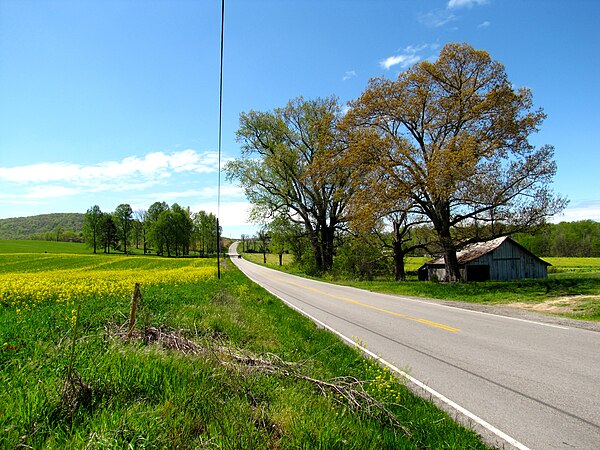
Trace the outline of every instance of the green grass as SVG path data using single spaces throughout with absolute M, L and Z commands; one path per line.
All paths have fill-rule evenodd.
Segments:
M 413 395 L 389 373 L 285 305 L 245 278 L 231 263 L 220 280 L 212 279 L 192 284 L 160 284 L 142 287 L 142 303 L 138 315 L 137 333 L 157 328 L 165 333 L 174 332 L 207 350 L 194 355 L 139 339 L 127 342 L 116 335 L 116 327 L 125 325 L 129 312 L 128 301 L 116 296 L 80 298 L 81 312 L 74 356 L 74 369 L 83 384 L 72 383 L 67 395 L 63 394 L 72 341 L 73 324 L 51 300 L 37 304 L 31 311 L 18 313 L 7 297 L 0 301 L 0 448 L 170 448 L 295 448 L 393 449 L 398 448 L 486 448 L 475 434 L 462 428 L 428 402 Z M 297 370 L 310 377 L 324 380 L 350 375 L 362 380 L 383 380 L 366 384 L 366 389 L 390 409 L 411 434 L 407 435 L 376 417 L 352 410 L 333 395 L 325 395 L 312 383 L 289 376 L 262 372 L 224 357 L 234 349 L 243 355 L 265 358 L 275 355 L 283 360 L 301 364 Z M 199 261 L 98 255 L 48 255 L 44 259 L 37 254 L 0 256 L 0 282 L 5 274 L 20 273 L 28 267 L 33 271 L 66 270 L 95 270 L 92 266 L 100 260 L 99 270 L 121 270 L 120 260 L 143 271 L 195 264 Z
M 567 271 L 576 272 L 600 271 L 600 258 L 594 257 L 587 258 L 579 257 L 545 257 L 544 260 L 553 265 L 549 268 L 550 272 L 563 272 Z
M 91 251 L 85 244 L 79 243 L 30 240 L 0 240 L 0 254 L 29 253 L 51 253 L 76 254 L 91 253 Z
M 283 270 L 287 270 L 284 268 L 291 268 L 293 260 L 293 256 L 289 254 L 282 254 L 282 266 L 279 266 L 279 254 L 266 253 L 267 261 L 266 266 L 274 268 L 282 268 Z M 263 254 L 259 253 L 243 253 L 243 257 L 247 260 L 259 264 L 264 265 Z

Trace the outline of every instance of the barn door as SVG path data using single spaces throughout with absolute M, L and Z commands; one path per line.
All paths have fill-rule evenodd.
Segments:
M 490 279 L 490 269 L 489 265 L 467 265 L 466 268 L 466 281 L 485 281 Z

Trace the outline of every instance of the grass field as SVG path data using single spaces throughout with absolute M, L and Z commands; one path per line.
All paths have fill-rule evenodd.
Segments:
M 423 448 L 486 448 L 475 434 L 460 427 L 431 404 L 414 396 L 391 374 L 295 312 L 246 279 L 231 263 L 222 271 L 222 280 L 215 279 L 215 261 L 115 255 L 11 253 L 0 253 L 0 448 L 153 448 L 242 448 L 339 448 L 362 449 Z M 142 297 L 131 339 L 127 339 L 130 296 L 135 282 L 141 282 Z
M 549 269 L 550 273 L 571 272 L 593 272 L 600 271 L 600 258 L 596 258 L 592 257 L 588 258 L 578 257 L 545 257 L 543 259 L 553 265 Z
M 78 254 L 91 253 L 91 250 L 82 243 L 60 242 L 32 240 L 0 240 L 0 254 L 29 253 L 50 253 L 73 254 Z
M 386 280 L 364 281 L 327 276 L 326 281 L 353 286 L 373 291 L 437 299 L 485 304 L 502 304 L 543 313 L 584 320 L 600 321 L 600 258 L 550 258 L 542 258 L 552 264 L 547 279 L 533 279 L 504 282 L 493 281 L 450 284 L 417 281 L 415 275 L 411 276 L 404 282 Z M 291 259 L 281 269 L 278 265 L 277 255 L 268 255 L 267 266 L 303 276 L 298 268 L 291 265 Z M 414 258 L 408 257 L 406 263 L 406 271 L 414 273 L 428 258 Z M 252 254 L 244 254 L 244 258 L 262 265 L 262 255 Z

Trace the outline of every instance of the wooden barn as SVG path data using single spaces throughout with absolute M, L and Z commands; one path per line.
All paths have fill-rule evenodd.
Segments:
M 468 281 L 500 280 L 504 281 L 528 278 L 547 278 L 547 267 L 551 265 L 538 257 L 507 236 L 468 246 L 461 251 L 457 253 L 462 279 Z M 445 271 L 444 258 L 440 257 L 424 264 L 419 270 L 419 280 L 445 280 Z

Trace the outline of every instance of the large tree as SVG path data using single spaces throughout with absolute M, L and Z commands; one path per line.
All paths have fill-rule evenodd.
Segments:
M 556 171 L 552 146 L 536 148 L 529 142 L 530 135 L 537 131 L 545 116 L 542 110 L 533 110 L 531 92 L 525 88 L 515 89 L 509 81 L 503 65 L 491 59 L 488 53 L 465 44 L 445 45 L 435 62 L 424 61 L 401 73 L 396 81 L 383 78 L 372 79 L 361 97 L 352 104 L 345 121 L 360 139 L 368 139 L 370 143 L 355 141 L 345 156 L 364 169 L 370 166 L 384 171 L 391 192 L 409 199 L 413 209 L 430 220 L 436 232 L 438 243 L 443 252 L 448 281 L 460 280 L 456 251 L 466 244 L 543 225 L 547 217 L 563 209 L 567 201 L 551 193 L 549 186 Z
M 83 231 L 86 243 L 93 247 L 93 253 L 96 254 L 103 220 L 103 215 L 101 209 L 97 204 L 88 209 L 84 216 Z
M 333 263 L 335 235 L 347 220 L 346 207 L 350 192 L 347 175 L 344 169 L 334 164 L 325 164 L 346 145 L 337 127 L 341 114 L 341 109 L 336 98 L 309 100 L 298 98 L 290 101 L 284 108 L 278 108 L 271 112 L 252 111 L 241 114 L 237 140 L 242 143 L 242 158 L 228 163 L 226 167 L 228 178 L 239 180 L 253 206 L 253 216 L 259 222 L 263 223 L 281 215 L 294 222 L 302 224 L 310 241 L 313 252 L 314 269 L 318 272 L 329 270 Z

